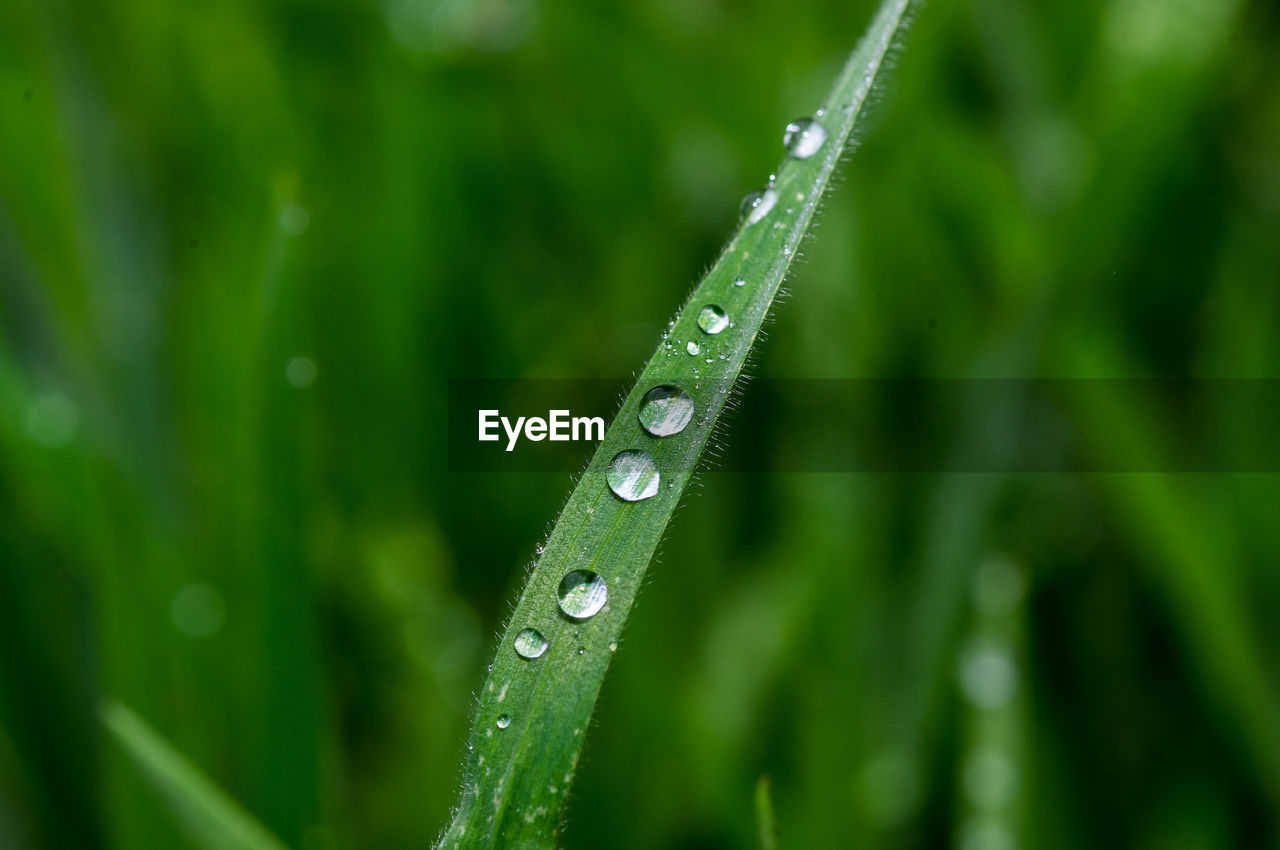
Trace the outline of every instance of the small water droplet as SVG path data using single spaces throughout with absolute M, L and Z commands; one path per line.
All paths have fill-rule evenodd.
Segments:
M 728 326 L 729 322 L 727 315 L 724 310 L 717 305 L 710 304 L 702 307 L 697 318 L 697 323 L 700 329 L 709 334 L 718 334 Z
M 213 586 L 206 584 L 192 584 L 184 587 L 175 596 L 171 605 L 171 615 L 178 630 L 189 637 L 196 638 L 210 637 L 219 631 L 225 619 L 225 607 L 222 595 Z
M 545 552 L 546 547 L 545 544 L 539 544 L 535 550 L 536 554 L 541 555 Z
M 578 647 L 577 650 L 577 654 L 581 656 L 585 654 L 585 649 L 582 647 Z
M 698 355 L 700 352 L 700 347 L 698 343 L 692 340 L 687 343 L 686 349 L 687 353 L 694 356 Z
M 664 437 L 679 433 L 686 427 L 694 412 L 694 403 L 691 397 L 678 387 L 667 385 L 652 388 L 643 398 L 638 416 L 643 428 L 650 434 L 657 437 Z
M 508 728 L 511 722 L 511 717 L 506 714 L 501 714 L 496 721 L 496 726 L 500 729 L 504 729 Z
M 602 577 L 590 570 L 575 570 L 565 575 L 559 586 L 559 605 L 562 611 L 571 618 L 582 620 L 589 619 L 601 610 L 607 602 L 608 595 L 606 583 Z
M 741 214 L 745 219 L 747 224 L 755 224 L 767 215 L 775 205 L 778 199 L 777 193 L 770 188 L 751 192 L 745 197 L 741 206 Z
M 609 643 L 608 647 L 610 652 L 613 653 L 617 651 L 618 645 L 616 641 Z
M 310 215 L 306 209 L 298 205 L 287 205 L 280 211 L 280 226 L 288 235 L 299 236 L 306 231 L 310 222 Z
M 963 786 L 969 801 L 978 807 L 988 810 L 998 809 L 1008 804 L 1016 793 L 1018 782 L 1017 766 L 1001 751 L 991 747 L 973 750 L 965 759 L 962 772 Z
M 825 128 L 815 120 L 807 118 L 800 118 L 788 124 L 784 133 L 783 143 L 788 156 L 798 159 L 806 159 L 819 151 L 825 143 L 827 136 Z
M 525 628 L 520 631 L 514 640 L 514 648 L 519 655 L 528 659 L 534 659 L 540 657 L 547 649 L 548 643 L 541 633 L 532 628 Z
M 742 278 L 738 278 L 734 280 L 733 285 L 736 287 L 741 287 L 745 285 L 746 281 Z
M 981 613 L 992 616 L 1000 616 L 1009 613 L 1019 605 L 1025 593 L 1025 579 L 1017 564 L 1004 557 L 995 557 L 982 565 L 974 576 L 971 589 L 975 606 Z
M 653 496 L 658 490 L 660 475 L 656 464 L 647 453 L 637 450 L 626 450 L 617 454 L 610 463 L 606 476 L 608 485 L 615 495 L 626 501 L 639 501 Z
M 304 357 L 295 357 L 288 362 L 285 372 L 287 381 L 296 388 L 303 389 L 309 387 L 315 382 L 317 375 L 317 366 L 311 359 Z

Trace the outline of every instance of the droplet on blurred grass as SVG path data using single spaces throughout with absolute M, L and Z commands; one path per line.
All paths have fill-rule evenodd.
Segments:
M 603 578 L 594 572 L 587 570 L 575 570 L 565 575 L 559 586 L 559 606 L 564 613 L 574 619 L 582 620 L 591 618 L 603 608 L 608 598 L 607 586 Z
M 694 403 L 691 397 L 678 387 L 667 385 L 652 388 L 643 398 L 638 416 L 643 428 L 650 434 L 657 437 L 663 437 L 677 434 L 685 428 L 692 417 L 694 410 Z
M 1000 819 L 987 814 L 968 819 L 961 827 L 958 845 L 958 850 L 1016 850 L 1016 844 L 1008 826 Z
M 285 233 L 292 236 L 299 236 L 306 232 L 310 223 L 310 216 L 307 210 L 299 205 L 291 204 L 284 207 L 280 214 L 280 226 Z
M 775 205 L 778 199 L 777 192 L 770 188 L 755 190 L 745 196 L 741 205 L 740 213 L 748 225 L 757 223 L 769 213 Z
M 495 725 L 500 729 L 504 729 L 508 728 L 511 722 L 511 717 L 507 714 L 501 714 L 496 720 Z
M 788 156 L 798 159 L 805 159 L 820 151 L 827 138 L 827 133 L 824 127 L 813 119 L 801 118 L 788 124 L 784 133 L 783 143 Z
M 221 628 L 225 620 L 225 606 L 222 596 L 216 588 L 204 583 L 195 583 L 181 588 L 175 596 L 171 604 L 171 616 L 177 629 L 186 636 L 193 638 L 205 638 L 216 634 Z
M 1016 790 L 1018 780 L 1016 767 L 1010 758 L 1001 752 L 990 747 L 971 751 L 964 761 L 962 778 L 965 795 L 971 804 L 978 808 L 990 810 L 1001 808 L 1011 801 Z
M 643 500 L 651 497 L 658 492 L 660 477 L 657 465 L 647 453 L 637 450 L 625 450 L 617 454 L 610 463 L 607 473 L 607 482 L 613 493 L 623 500 L 631 502 Z
M 974 575 L 971 590 L 974 606 L 980 612 L 989 616 L 998 616 L 1012 612 L 1022 600 L 1025 590 L 1025 579 L 1021 569 L 1016 563 L 1006 557 L 994 557 L 982 564 Z
M 40 395 L 28 404 L 25 414 L 25 426 L 30 437 L 38 443 L 50 449 L 64 446 L 72 441 L 79 427 L 80 416 L 78 407 L 68 398 L 60 393 L 53 392 Z
M 724 330 L 729 324 L 729 320 L 725 311 L 717 305 L 711 304 L 702 307 L 697 318 L 697 323 L 700 329 L 709 334 L 717 334 Z
M 317 366 L 311 359 L 304 357 L 294 357 L 288 363 L 285 371 L 287 381 L 296 388 L 303 389 L 311 386 L 316 380 L 318 373 Z
M 915 813 L 920 804 L 921 792 L 921 773 L 918 760 L 907 751 L 891 749 L 879 752 L 863 766 L 859 778 L 858 790 L 869 820 L 882 828 L 888 827 L 905 822 Z
M 976 707 L 989 710 L 1003 707 L 1011 700 L 1017 689 L 1018 673 L 1009 648 L 999 641 L 980 641 L 966 648 L 962 655 L 959 672 L 960 685 L 965 698 Z

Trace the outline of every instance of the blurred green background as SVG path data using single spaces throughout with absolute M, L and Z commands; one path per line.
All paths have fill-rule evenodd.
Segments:
M 568 475 L 449 475 L 441 411 L 449 377 L 626 377 L 648 356 L 662 326 L 734 226 L 737 200 L 775 167 L 785 121 L 812 111 L 873 12 L 872 2 L 439 0 L 212 2 L 1 0 L 0 22 L 0 848 L 182 848 L 194 846 L 94 718 L 102 695 L 126 702 L 294 848 L 426 847 L 449 817 L 471 699 L 529 561 L 571 486 Z M 784 428 L 756 474 L 707 473 L 672 526 L 607 680 L 563 835 L 566 848 L 752 848 L 756 779 L 770 775 L 784 848 L 1257 848 L 1280 847 L 1280 488 L 1269 474 L 831 475 L 788 473 Z M 1276 377 L 1280 342 L 1280 6 L 1259 0 L 935 0 L 923 9 L 861 149 L 849 162 L 755 364 L 768 377 Z M 1066 413 L 1100 458 L 1164 458 L 1185 424 L 1142 399 L 1096 395 Z M 1226 455 L 1276 440 L 1274 417 L 1208 421 Z

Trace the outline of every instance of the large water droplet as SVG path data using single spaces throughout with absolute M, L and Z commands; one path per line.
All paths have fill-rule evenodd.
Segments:
M 827 138 L 827 132 L 821 124 L 809 118 L 801 118 L 788 124 L 785 130 L 783 142 L 785 150 L 790 157 L 798 159 L 805 159 L 820 151 Z
M 778 200 L 778 194 L 772 189 L 755 190 L 745 196 L 741 206 L 740 213 L 745 219 L 747 224 L 755 224 L 770 212 Z
M 724 330 L 730 323 L 724 310 L 717 305 L 710 304 L 702 307 L 697 318 L 697 323 L 700 329 L 709 334 L 717 334 Z
M 496 721 L 496 726 L 500 729 L 506 729 L 511 724 L 511 717 L 507 714 L 501 714 Z
M 700 347 L 698 343 L 692 340 L 687 343 L 686 349 L 687 353 L 694 356 L 698 355 L 700 352 Z
M 602 577 L 590 570 L 576 570 L 565 575 L 559 586 L 559 605 L 562 611 L 571 618 L 582 620 L 590 618 L 600 611 L 606 603 L 608 596 L 606 583 Z
M 541 633 L 532 628 L 525 628 L 518 633 L 514 641 L 514 648 L 520 656 L 529 659 L 539 658 L 547 649 L 548 643 Z
M 653 496 L 658 490 L 660 477 L 657 465 L 649 455 L 639 450 L 626 450 L 617 454 L 610 463 L 607 473 L 607 481 L 610 488 L 618 497 L 626 501 L 639 501 Z
M 732 282 L 735 287 L 739 287 L 744 286 L 746 282 L 743 278 L 739 277 Z
M 643 398 L 639 413 L 639 419 L 642 427 L 650 434 L 659 438 L 679 433 L 686 427 L 694 412 L 694 403 L 691 397 L 678 387 L 667 385 L 652 388 Z

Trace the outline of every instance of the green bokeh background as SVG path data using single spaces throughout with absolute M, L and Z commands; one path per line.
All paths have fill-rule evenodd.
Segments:
M 782 124 L 813 109 L 874 10 L 870 2 L 438 0 L 219 2 L 1 0 L 0 26 L 0 848 L 185 848 L 194 846 L 94 718 L 104 694 L 129 704 L 293 848 L 426 847 L 449 817 L 471 699 L 528 563 L 570 487 L 568 475 L 457 475 L 446 471 L 442 410 L 450 377 L 626 377 L 735 224 L 736 202 L 777 164 Z M 671 527 L 607 680 L 566 821 L 565 848 L 752 848 L 756 779 L 770 775 L 784 848 L 984 848 L 962 765 L 975 736 L 1001 743 L 1019 778 L 995 825 L 1032 848 L 1267 848 L 1280 846 L 1280 489 L 1270 474 L 788 474 L 785 426 L 755 474 L 706 474 Z M 890 87 L 798 267 L 753 372 L 768 377 L 1276 377 L 1280 342 L 1280 9 L 1262 0 L 935 0 L 921 11 Z M 1067 414 L 1099 463 L 1168 456 L 1185 425 L 1145 399 L 1094 394 Z M 967 703 L 956 668 L 972 633 L 997 629 L 1013 645 L 1018 685 L 1013 703 L 994 715 Z M 1027 576 L 1024 602 L 994 625 L 974 612 L 970 577 L 995 554 L 1011 558 Z M 1210 421 L 1225 456 L 1276 440 L 1275 416 Z

